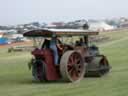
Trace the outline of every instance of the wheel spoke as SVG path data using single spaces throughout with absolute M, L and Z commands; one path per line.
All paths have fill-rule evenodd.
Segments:
M 70 67 L 68 64 L 68 71 L 70 71 L 74 68 L 70 65 Z
M 73 65 L 74 64 L 74 60 L 72 56 L 70 56 L 69 60 L 68 65 Z
M 68 71 L 70 76 L 72 76 L 74 69 L 72 67 L 72 69 Z
M 73 70 L 72 73 L 72 78 L 75 80 L 79 77 L 75 74 L 77 74 L 76 70 Z
M 80 58 L 76 58 L 74 61 L 75 65 L 76 64 L 80 63 Z

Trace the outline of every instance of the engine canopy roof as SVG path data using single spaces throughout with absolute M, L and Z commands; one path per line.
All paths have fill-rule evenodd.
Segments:
M 98 35 L 99 32 L 95 31 L 88 30 L 76 29 L 36 29 L 38 30 L 33 30 L 25 32 L 23 35 L 23 36 L 28 37 L 53 37 L 54 36 L 61 37 L 76 36 L 81 36 L 94 35 Z

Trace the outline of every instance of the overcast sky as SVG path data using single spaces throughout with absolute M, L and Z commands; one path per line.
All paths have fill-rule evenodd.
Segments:
M 63 21 L 69 21 L 79 19 L 100 19 L 116 17 L 128 17 L 128 0 L 0 0 L 0 25 L 7 25 L 5 24 L 12 25 L 26 23 L 35 21 L 44 22 Z

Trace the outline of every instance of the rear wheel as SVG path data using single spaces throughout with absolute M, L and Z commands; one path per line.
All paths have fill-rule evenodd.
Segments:
M 82 56 L 81 55 L 81 54 L 75 51 L 68 51 L 66 52 L 65 52 L 61 59 L 60 64 L 60 69 L 61 75 L 65 82 L 66 81 L 75 82 L 81 80 L 83 78 L 85 71 L 85 67 Z
M 32 74 L 35 80 L 40 81 L 44 81 L 45 80 L 46 82 L 46 64 L 41 60 L 35 60 L 35 62 L 33 62 L 32 67 Z

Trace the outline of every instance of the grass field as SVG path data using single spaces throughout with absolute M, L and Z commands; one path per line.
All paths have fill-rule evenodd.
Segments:
M 30 53 L 24 52 L 26 53 L 7 53 L 7 49 L 0 49 L 0 96 L 128 96 L 128 90 L 127 92 L 128 86 L 128 37 L 128 32 L 126 31 L 124 32 L 102 33 L 99 35 L 105 35 L 110 37 L 110 39 L 108 42 L 99 45 L 102 53 L 106 55 L 107 55 L 108 58 L 112 67 L 112 68 L 111 72 L 107 75 L 102 77 L 103 78 L 84 78 L 81 82 L 77 83 L 67 83 L 61 82 L 37 83 L 32 81 L 31 73 L 32 72 L 28 70 L 27 63 L 31 57 Z

